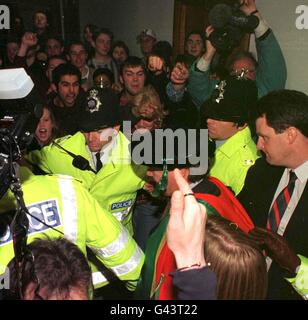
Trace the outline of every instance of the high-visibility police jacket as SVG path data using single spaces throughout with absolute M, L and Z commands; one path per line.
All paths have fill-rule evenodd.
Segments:
M 132 224 L 131 220 L 132 212 L 132 207 L 136 198 L 136 192 L 143 187 L 144 183 L 143 177 L 145 177 L 146 171 L 144 166 L 137 166 L 131 162 L 129 150 L 129 142 L 123 133 L 119 132 L 116 138 L 116 143 L 109 156 L 108 161 L 97 173 L 87 170 L 83 171 L 73 166 L 72 163 L 73 158 L 68 154 L 55 145 L 50 145 L 38 150 L 32 152 L 28 155 L 28 159 L 34 164 L 38 165 L 42 170 L 48 173 L 61 174 L 69 175 L 83 182 L 85 186 L 93 196 L 100 204 L 104 208 L 114 215 L 129 231 L 132 235 Z M 62 138 L 55 140 L 63 147 L 74 154 L 80 155 L 87 159 L 91 165 L 90 155 L 86 148 L 86 141 L 84 135 L 78 131 L 75 135 Z
M 227 141 L 215 150 L 214 159 L 214 163 L 210 170 L 209 175 L 214 177 L 223 182 L 226 186 L 230 187 L 236 195 L 240 192 L 243 187 L 248 170 L 255 162 L 259 155 L 254 141 L 253 141 L 249 127 L 248 127 L 238 132 L 227 140 Z
M 64 237 L 75 243 L 86 254 L 86 245 L 94 251 L 97 257 L 105 266 L 113 271 L 121 280 L 125 280 L 128 289 L 133 290 L 139 277 L 144 258 L 143 252 L 137 245 L 124 226 L 104 209 L 99 204 L 80 183 L 71 177 L 65 176 L 31 176 L 22 183 L 22 187 L 25 203 L 30 214 L 56 229 L 64 233 Z M 8 225 L 4 233 L 0 235 L 0 274 L 4 272 L 5 267 L 14 255 L 12 236 Z M 60 233 L 46 226 L 29 215 L 28 243 L 38 237 L 43 238 L 45 234 L 52 238 L 63 237 Z M 2 213 L 14 208 L 16 203 L 14 196 L 8 192 L 0 201 L 0 212 Z M 104 275 L 92 267 L 93 282 L 95 287 L 100 287 L 108 283 Z

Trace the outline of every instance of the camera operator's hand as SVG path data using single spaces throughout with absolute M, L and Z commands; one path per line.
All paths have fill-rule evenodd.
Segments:
M 256 6 L 255 1 L 256 0 L 240 0 L 240 4 L 241 4 L 240 10 L 246 14 L 246 15 L 250 15 L 252 13 L 259 18 L 259 23 L 255 30 L 254 30 L 256 38 L 258 38 L 262 37 L 262 35 L 266 33 L 269 28 L 268 24 L 267 23 L 262 17 Z
M 152 55 L 148 57 L 148 67 L 149 71 L 150 71 L 156 75 L 158 75 L 165 71 L 165 63 L 163 59 L 161 57 Z
M 183 88 L 189 76 L 189 72 L 185 64 L 183 63 L 178 62 L 173 69 L 170 76 L 170 79 L 172 83 L 175 90 L 179 90 Z
M 255 5 L 255 0 L 240 0 L 240 4 L 241 4 L 240 10 L 246 14 L 246 15 L 250 15 L 253 12 L 257 10 L 256 3 Z
M 181 268 L 201 263 L 200 264 L 200 268 L 205 265 L 204 249 L 206 217 L 206 209 L 201 203 L 200 205 L 192 194 L 191 196 L 192 191 L 187 182 L 183 177 L 178 169 L 174 169 L 174 176 L 177 184 L 180 190 L 173 193 L 171 200 L 170 218 L 167 228 L 167 244 L 174 254 L 176 259 L 177 267 Z M 189 195 L 183 196 L 188 193 Z
M 299 266 L 301 262 L 299 258 L 290 247 L 287 242 L 283 237 L 276 233 L 269 230 L 264 229 L 256 227 L 248 234 L 262 247 L 263 245 L 267 255 L 273 259 L 280 267 L 285 269 L 294 274 L 297 266 Z
M 210 25 L 206 28 L 205 32 L 206 36 L 206 51 L 204 55 L 203 56 L 206 61 L 211 61 L 214 56 L 216 52 L 216 51 L 215 47 L 214 47 L 209 39 L 209 38 L 211 34 L 214 30 L 213 26 L 211 25 Z

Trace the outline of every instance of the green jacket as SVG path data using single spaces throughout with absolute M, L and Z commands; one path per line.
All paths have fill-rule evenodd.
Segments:
M 272 31 L 270 32 L 264 40 L 256 39 L 256 45 L 258 60 L 258 66 L 256 72 L 256 82 L 258 89 L 258 94 L 259 98 L 274 90 L 284 89 L 287 76 L 286 64 L 280 47 Z M 194 102 L 199 108 L 205 101 L 209 99 L 218 81 L 209 79 L 209 71 L 203 72 L 196 68 L 197 61 L 193 63 L 190 69 L 188 88 Z
M 214 162 L 209 171 L 209 175 L 217 178 L 225 184 L 225 185 L 230 187 L 236 195 L 240 192 L 244 185 L 244 184 L 248 169 L 252 166 L 259 157 L 256 145 L 252 139 L 249 127 L 246 128 L 238 132 L 227 140 L 227 141 L 215 150 L 214 158 Z
M 86 254 L 86 244 L 94 251 L 98 259 L 109 268 L 122 280 L 126 280 L 128 289 L 134 289 L 142 268 L 144 257 L 142 252 L 125 228 L 96 201 L 82 185 L 79 181 L 67 176 L 39 176 L 31 175 L 21 184 L 24 195 L 24 200 L 31 216 L 28 216 L 29 220 L 28 243 L 38 237 L 43 238 L 45 234 L 52 238 L 64 237 L 73 242 Z M 14 256 L 12 236 L 8 225 L 6 230 L 0 239 L 0 274 L 4 272 L 5 267 Z M 16 203 L 13 193 L 7 193 L 0 201 L 0 214 L 15 207 Z M 93 282 L 96 288 L 108 283 L 106 278 L 92 266 Z M 63 235 L 38 221 L 33 216 L 63 233 Z
M 72 164 L 72 157 L 55 145 L 52 144 L 41 149 L 30 152 L 27 158 L 30 162 L 37 165 L 44 171 L 48 173 L 61 174 L 69 175 L 81 181 L 87 189 L 100 204 L 105 209 L 116 217 L 121 222 L 125 225 L 132 235 L 132 224 L 131 220 L 132 212 L 132 208 L 136 198 L 137 190 L 143 188 L 146 171 L 145 167 L 134 165 L 131 161 L 129 150 L 129 142 L 126 138 L 123 133 L 119 132 L 116 138 L 116 143 L 110 154 L 108 161 L 97 174 L 89 170 L 84 171 L 74 167 Z M 74 135 L 61 138 L 56 141 L 67 150 L 77 155 L 81 155 L 91 163 L 90 154 L 86 148 L 86 141 L 82 132 L 78 132 Z

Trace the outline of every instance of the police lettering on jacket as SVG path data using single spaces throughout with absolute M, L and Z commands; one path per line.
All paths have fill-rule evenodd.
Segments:
M 37 233 L 41 233 L 49 228 L 48 226 L 55 228 L 61 225 L 61 221 L 59 211 L 58 203 L 56 199 L 51 199 L 41 202 L 37 203 L 27 206 L 30 215 L 27 215 L 29 222 L 29 226 L 28 235 Z M 12 234 L 8 225 L 5 232 L 0 238 L 0 246 L 4 245 L 11 241 L 12 241 Z

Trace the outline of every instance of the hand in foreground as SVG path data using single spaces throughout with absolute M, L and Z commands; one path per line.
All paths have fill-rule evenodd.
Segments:
M 240 10 L 244 12 L 246 15 L 250 15 L 253 12 L 257 10 L 256 3 L 255 5 L 255 0 L 240 0 L 240 4 L 241 4 Z
M 287 242 L 283 237 L 278 234 L 266 229 L 255 227 L 249 234 L 259 245 L 265 249 L 267 255 L 275 261 L 280 267 L 285 269 L 294 274 L 297 266 L 299 266 L 301 262 L 299 258 L 290 247 Z
M 177 62 L 171 73 L 170 79 L 173 84 L 176 85 L 184 85 L 186 82 L 189 76 L 189 72 L 185 64 L 183 63 Z
M 200 263 L 200 267 L 205 265 L 204 250 L 206 215 L 206 211 L 204 206 L 198 203 L 193 195 L 183 196 L 187 194 L 193 193 L 187 181 L 182 177 L 181 172 L 175 168 L 174 173 L 175 179 L 179 187 L 179 191 L 175 191 L 172 196 L 171 200 L 170 219 L 167 228 L 167 244 L 174 254 L 176 259 L 177 267 L 180 268 Z
M 165 71 L 165 64 L 163 59 L 158 56 L 151 55 L 148 59 L 148 69 L 153 73 L 156 75 L 158 75 Z

